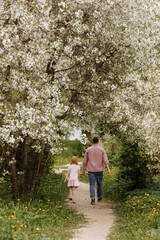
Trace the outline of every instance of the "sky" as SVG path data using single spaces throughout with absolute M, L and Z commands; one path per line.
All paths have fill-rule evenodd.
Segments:
M 71 135 L 70 135 L 69 139 L 72 140 L 77 139 L 81 140 L 80 134 L 81 136 L 81 130 L 75 129 Z

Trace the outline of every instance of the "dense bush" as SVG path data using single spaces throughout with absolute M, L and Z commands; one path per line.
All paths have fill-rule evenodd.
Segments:
M 128 191 L 133 189 L 133 187 L 132 182 L 126 182 L 123 180 L 120 181 L 118 178 L 119 174 L 119 169 L 115 167 L 114 166 L 111 170 L 111 174 L 108 178 L 107 173 L 106 169 L 104 172 L 103 189 L 103 195 L 108 199 L 116 201 L 120 201 L 125 198 L 126 194 Z
M 113 135 L 114 136 L 110 135 L 106 135 L 103 140 L 103 146 L 106 151 L 109 161 L 110 165 L 113 166 L 117 166 L 121 155 L 122 143 L 117 137 Z
M 144 187 L 147 182 L 150 175 L 150 171 L 148 167 L 148 166 L 151 161 L 151 160 L 147 154 L 146 155 L 145 150 L 139 147 L 137 142 L 131 142 L 127 141 L 124 137 L 124 139 L 120 139 L 122 140 L 122 144 L 120 160 L 118 166 L 119 164 L 119 180 L 122 180 L 126 182 L 126 183 L 130 183 L 132 184 L 134 188 L 139 187 Z
M 103 136 L 104 142 L 104 147 L 107 153 L 108 157 L 111 167 L 117 167 L 119 168 L 118 175 L 117 177 L 119 181 L 115 184 L 126 186 L 126 189 L 134 188 L 139 187 L 144 187 L 150 178 L 151 174 L 150 168 L 149 167 L 151 163 L 151 159 L 150 158 L 142 147 L 140 147 L 138 143 L 139 141 L 138 139 L 133 142 L 128 140 L 124 135 L 118 134 L 117 136 L 113 135 L 108 135 L 104 137 Z

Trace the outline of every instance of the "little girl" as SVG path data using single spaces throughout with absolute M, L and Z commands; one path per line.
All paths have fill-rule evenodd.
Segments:
M 69 177 L 68 185 L 70 188 L 70 198 L 68 199 L 72 200 L 73 203 L 76 203 L 76 196 L 77 188 L 79 187 L 78 174 L 80 174 L 80 167 L 78 165 L 78 158 L 74 156 L 70 159 L 70 164 L 71 164 L 68 168 L 68 173 L 67 171 L 66 177 L 64 182 L 66 182 L 67 179 L 68 181 L 68 175 Z

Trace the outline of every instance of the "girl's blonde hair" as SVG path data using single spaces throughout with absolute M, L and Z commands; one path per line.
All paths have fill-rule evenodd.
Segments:
M 73 164 L 79 165 L 78 164 L 78 158 L 74 156 L 70 159 L 70 163 Z

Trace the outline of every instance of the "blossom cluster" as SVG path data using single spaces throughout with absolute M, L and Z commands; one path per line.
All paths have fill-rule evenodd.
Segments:
M 159 97 L 159 30 L 160 24 L 159 17 L 159 1 L 141 0 L 117 0 L 113 1 L 109 0 L 72 0 L 55 1 L 49 0 L 37 0 L 32 2 L 20 0 L 14 1 L 2 1 L 1 9 L 0 32 L 1 43 L 0 56 L 0 86 L 2 90 L 0 96 L 0 113 L 2 117 L 0 128 L 0 138 L 2 143 L 7 143 L 16 146 L 26 136 L 36 139 L 42 140 L 51 146 L 53 153 L 56 149 L 56 142 L 62 139 L 65 134 L 74 126 L 87 130 L 93 126 L 95 122 L 105 118 L 107 122 L 121 122 L 120 130 L 128 133 L 133 139 L 138 135 L 142 136 L 149 152 L 158 152 L 159 144 L 159 111 L 158 107 Z

